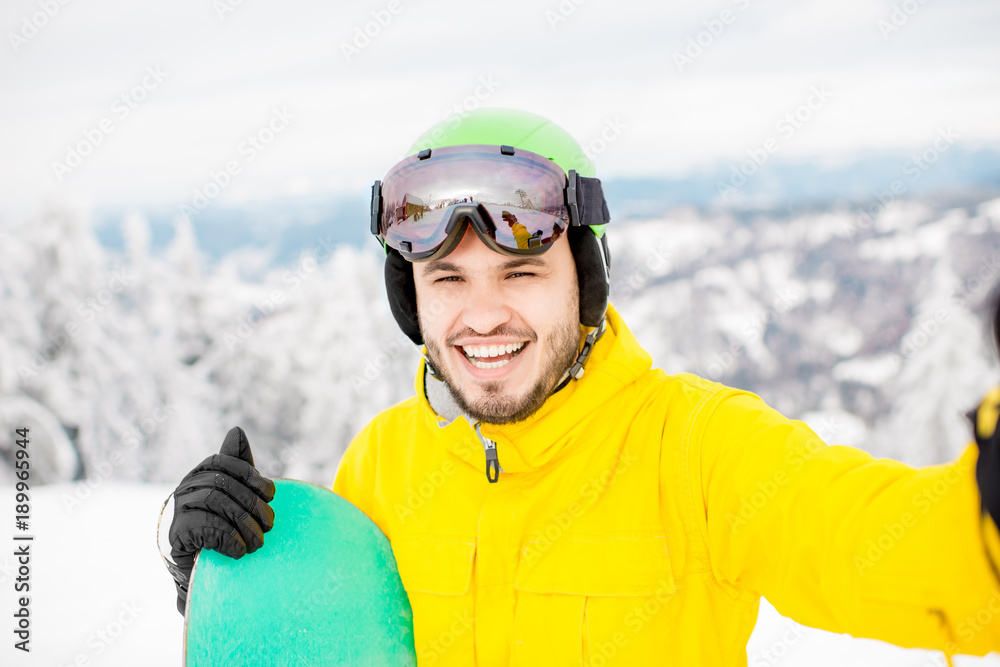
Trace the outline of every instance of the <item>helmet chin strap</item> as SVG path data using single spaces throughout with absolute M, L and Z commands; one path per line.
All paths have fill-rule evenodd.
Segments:
M 606 318 L 602 316 L 598 326 L 594 328 L 586 335 L 583 346 L 576 359 L 572 365 L 567 369 L 557 383 L 556 387 L 561 388 L 566 381 L 571 378 L 578 380 L 584 375 L 584 367 L 597 341 L 602 337 L 606 330 Z
M 584 367 L 596 343 L 604 334 L 606 330 L 606 318 L 602 317 L 598 326 L 594 328 L 586 335 L 582 348 L 573 364 L 565 371 L 556 384 L 556 390 L 560 389 L 570 378 L 578 380 L 584 375 Z M 424 345 L 419 351 L 424 360 L 428 373 L 433 377 L 439 380 L 443 380 L 435 370 Z
M 439 380 L 443 380 L 443 378 L 437 374 L 431 361 L 426 351 L 426 346 L 420 346 L 420 353 L 424 360 L 427 371 L 431 376 Z

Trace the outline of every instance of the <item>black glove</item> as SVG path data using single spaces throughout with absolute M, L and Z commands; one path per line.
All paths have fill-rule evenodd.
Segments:
M 983 512 L 988 512 L 996 524 L 1000 527 L 1000 433 L 997 428 L 1000 417 L 1000 387 L 989 393 L 976 409 L 967 416 L 973 424 L 979 451 L 976 467 L 976 477 L 980 492 Z
M 976 468 L 976 478 L 981 498 L 982 512 L 991 516 L 995 524 L 1000 528 L 1000 431 L 1000 386 L 991 391 L 974 410 L 967 415 L 971 422 L 979 450 Z M 1000 352 L 1000 285 L 994 291 L 992 298 L 992 328 L 997 351 Z
M 168 563 L 168 568 L 174 578 L 178 595 L 178 610 L 184 614 L 190 576 L 198 549 L 212 549 L 236 559 L 263 546 L 263 533 L 273 528 L 274 512 L 267 503 L 273 499 L 275 486 L 271 480 L 262 476 L 253 466 L 253 457 L 245 434 L 240 427 L 234 427 L 227 434 L 219 454 L 206 458 L 185 477 L 174 492 L 175 510 L 169 533 L 172 557 L 176 565 Z

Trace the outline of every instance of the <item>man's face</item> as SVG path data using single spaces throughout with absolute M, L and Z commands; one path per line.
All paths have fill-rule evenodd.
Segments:
M 420 329 L 433 367 L 448 386 L 458 405 L 472 418 L 488 423 L 503 424 L 523 420 L 539 409 L 576 356 L 580 342 L 578 285 L 575 264 L 566 235 L 560 236 L 544 254 L 518 257 L 504 256 L 486 247 L 469 227 L 460 243 L 451 253 L 441 259 L 413 264 Z

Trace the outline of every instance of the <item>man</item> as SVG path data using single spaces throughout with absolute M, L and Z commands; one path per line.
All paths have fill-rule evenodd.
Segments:
M 373 190 L 372 230 L 386 248 L 386 285 L 392 311 L 403 332 L 427 349 L 416 375 L 415 396 L 381 413 L 353 440 L 342 459 L 333 488 L 369 515 L 389 537 L 414 614 L 415 645 L 421 665 L 743 665 L 762 594 L 782 613 L 810 626 L 912 646 L 979 655 L 1000 647 L 1000 589 L 990 558 L 996 558 L 997 462 L 992 437 L 997 423 L 996 397 L 985 402 L 978 415 L 982 461 L 973 445 L 953 464 L 916 469 L 844 446 L 827 446 L 804 424 L 784 418 L 755 396 L 686 374 L 669 376 L 658 370 L 608 303 L 607 208 L 591 163 L 570 135 L 534 114 L 487 108 L 433 127 Z M 178 509 L 170 533 L 181 601 L 197 548 L 214 548 L 236 557 L 260 547 L 273 519 L 267 504 L 274 487 L 253 470 L 246 438 L 234 428 L 222 451 L 191 472 L 175 493 Z M 540 243 L 527 249 L 503 222 L 505 209 Z M 409 197 L 421 199 L 426 211 L 419 221 L 395 204 Z
M 508 211 L 501 211 L 501 219 L 509 226 L 517 244 L 517 249 L 528 249 L 532 247 L 535 237 L 530 234 L 525 226 L 517 222 L 516 217 Z

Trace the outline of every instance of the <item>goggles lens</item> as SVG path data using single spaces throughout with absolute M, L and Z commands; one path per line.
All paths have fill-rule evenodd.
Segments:
M 513 254 L 535 254 L 543 252 L 563 233 L 570 223 L 565 194 L 567 177 L 559 166 L 538 154 L 516 149 L 513 155 L 503 154 L 498 146 L 473 145 L 438 148 L 422 160 L 419 155 L 409 156 L 391 169 L 381 183 L 382 206 L 378 223 L 379 233 L 387 245 L 395 249 L 408 259 L 428 259 L 441 248 L 460 220 L 467 216 L 479 235 L 497 251 Z

